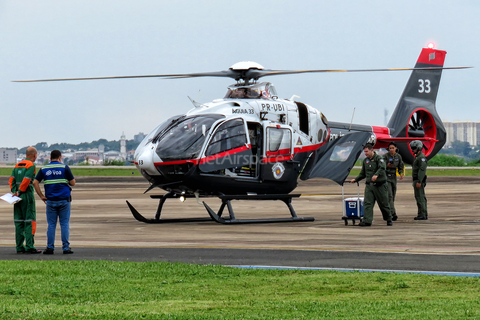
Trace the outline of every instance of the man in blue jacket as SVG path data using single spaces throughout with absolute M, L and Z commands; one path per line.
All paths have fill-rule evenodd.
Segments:
M 45 254 L 54 254 L 55 233 L 58 218 L 61 228 L 62 249 L 64 254 L 71 254 L 74 252 L 70 249 L 69 236 L 69 225 L 71 197 L 71 186 L 75 186 L 75 179 L 69 167 L 61 162 L 62 153 L 58 150 L 51 151 L 51 162 L 47 165 L 40 169 L 33 183 L 35 190 L 40 198 L 46 203 L 46 213 L 48 226 L 47 233 L 47 248 L 42 252 Z M 44 179 L 45 196 L 41 190 L 39 184 Z

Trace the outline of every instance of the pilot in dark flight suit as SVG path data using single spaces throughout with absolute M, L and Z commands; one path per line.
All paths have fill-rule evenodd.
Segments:
M 390 210 L 391 208 L 392 221 L 396 221 L 398 219 L 395 208 L 394 204 L 397 188 L 397 169 L 400 176 L 400 180 L 402 180 L 404 176 L 404 164 L 401 155 L 397 151 L 397 146 L 395 142 L 391 142 L 388 146 L 388 152 L 383 156 L 386 162 L 386 166 L 387 182 Z
M 388 198 L 387 179 L 386 173 L 385 171 L 386 167 L 384 158 L 376 153 L 373 149 L 373 145 L 368 143 L 364 146 L 364 152 L 366 157 L 362 165 L 361 173 L 356 178 L 351 180 L 351 184 L 366 178 L 366 183 L 364 195 L 364 220 L 358 225 L 364 227 L 371 226 L 373 219 L 373 209 L 376 200 L 378 204 L 383 216 L 383 219 L 387 221 L 387 226 L 393 226 Z

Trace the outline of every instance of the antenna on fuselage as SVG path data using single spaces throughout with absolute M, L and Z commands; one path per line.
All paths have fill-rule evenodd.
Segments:
M 197 102 L 188 96 L 187 96 L 192 103 L 196 108 L 202 107 L 203 105 L 201 103 Z
M 352 125 L 355 112 L 355 106 L 352 114 L 352 116 L 351 121 L 349 129 L 350 132 Z

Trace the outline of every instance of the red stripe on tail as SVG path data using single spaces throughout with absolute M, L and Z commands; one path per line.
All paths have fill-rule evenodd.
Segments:
M 443 66 L 446 54 L 446 51 L 438 50 L 437 49 L 423 48 L 419 57 L 417 61 L 417 63 L 429 64 L 439 66 Z

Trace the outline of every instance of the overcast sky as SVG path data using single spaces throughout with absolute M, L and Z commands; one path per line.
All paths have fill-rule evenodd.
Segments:
M 226 70 L 237 61 L 252 60 L 269 69 L 341 69 L 413 67 L 422 48 L 433 40 L 437 48 L 448 51 L 445 66 L 475 66 L 474 70 L 444 70 L 437 100 L 437 110 L 444 120 L 480 120 L 478 97 L 480 90 L 480 0 L 437 1 L 408 0 L 318 1 L 227 1 L 81 0 L 0 0 L 0 147 L 22 147 L 40 142 L 55 143 L 81 143 L 99 139 L 118 140 L 123 131 L 128 139 L 140 132 L 148 133 L 161 122 L 174 115 L 186 113 L 192 107 L 187 95 L 202 103 L 223 97 L 232 80 L 227 78 L 201 78 L 173 80 L 141 79 L 32 83 L 13 83 L 11 80 L 80 77 L 182 73 Z M 301 96 L 299 100 L 320 110 L 329 120 L 349 122 L 355 107 L 354 123 L 385 125 L 384 109 L 391 114 L 411 72 L 373 73 L 288 75 L 263 78 L 274 83 L 281 98 L 289 98 L 294 94 Z

